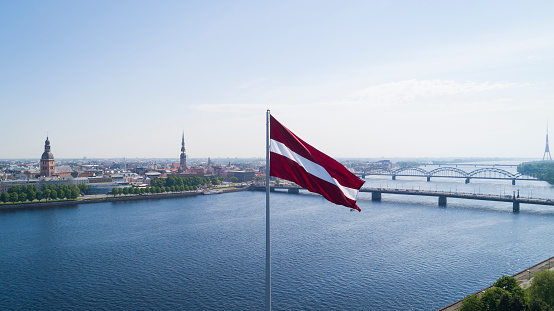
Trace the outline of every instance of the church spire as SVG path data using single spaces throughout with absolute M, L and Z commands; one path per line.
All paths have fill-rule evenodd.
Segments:
M 44 151 L 41 157 L 40 164 L 40 176 L 47 177 L 52 177 L 55 172 L 55 164 L 54 157 L 51 151 L 50 141 L 49 140 L 48 135 L 44 146 Z
M 184 171 L 186 170 L 186 160 L 185 145 L 184 136 L 184 132 L 183 130 L 182 138 L 182 142 L 180 158 L 180 164 L 179 171 L 183 172 Z
M 182 139 L 182 143 L 181 152 L 184 153 L 185 151 L 185 145 L 184 136 L 184 132 L 183 130 Z

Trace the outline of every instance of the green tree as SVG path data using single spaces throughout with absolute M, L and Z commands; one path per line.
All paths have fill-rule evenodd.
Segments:
M 517 281 L 514 277 L 508 276 L 503 276 L 497 280 L 493 285 L 495 287 L 501 288 L 506 290 L 514 297 L 513 301 L 523 300 L 524 295 L 524 291 L 523 290 L 519 285 Z
M 46 187 L 43 191 L 43 195 L 42 195 L 45 200 L 48 200 L 50 198 L 50 194 L 51 190 L 47 188 Z
M 536 273 L 531 281 L 531 284 L 529 288 L 529 294 L 531 299 L 534 299 L 545 302 L 550 308 L 554 307 L 554 271 L 548 270 L 543 270 L 543 271 Z
M 550 161 L 537 161 L 533 162 L 527 162 L 523 163 L 519 166 L 518 166 L 517 170 L 520 174 L 531 176 L 543 180 L 547 181 L 552 184 L 554 184 L 554 162 Z
M 459 311 L 479 311 L 483 310 L 483 304 L 479 296 L 476 294 L 477 295 L 473 295 L 467 296 L 463 299 L 461 307 L 460 306 Z
M 36 195 L 35 191 L 32 190 L 28 192 L 27 194 L 27 198 L 30 202 L 31 201 L 35 200 L 36 196 Z
M 111 193 L 114 197 L 119 194 L 119 189 L 117 187 L 113 187 L 115 188 L 112 188 Z
M 27 194 L 24 192 L 23 192 L 18 195 L 18 199 L 20 202 L 24 202 L 27 201 Z
M 71 199 L 74 199 L 78 198 L 79 194 L 79 189 L 76 187 L 75 187 L 71 189 L 70 196 Z
M 230 178 L 229 177 L 229 181 L 233 183 L 234 183 L 238 182 L 238 178 L 234 176 Z
M 494 287 L 498 287 L 506 290 L 512 293 L 514 288 L 520 288 L 518 284 L 516 279 L 513 277 L 507 276 L 503 276 L 497 280 L 493 285 Z
M 88 185 L 83 183 L 78 185 L 79 191 L 85 194 L 89 194 L 90 192 L 89 186 Z
M 535 298 L 531 298 L 528 303 L 527 306 L 527 310 L 532 311 L 550 311 L 554 310 L 553 308 L 551 308 L 544 302 Z
M 485 291 L 485 293 L 481 296 L 481 300 L 483 304 L 484 310 L 491 311 L 505 311 L 501 309 L 499 309 L 498 304 L 502 296 L 506 294 L 510 295 L 508 291 L 504 289 L 496 287 L 494 287 Z
M 36 194 L 36 199 L 40 201 L 40 200 L 44 198 L 44 196 L 43 191 L 37 191 Z
M 0 196 L 0 202 L 1 200 L 4 204 L 5 203 L 9 201 L 9 194 L 7 192 L 3 192 Z
M 8 193 L 17 193 L 21 192 L 21 186 L 19 185 L 15 185 L 13 186 L 8 189 Z
M 15 192 L 13 192 L 9 194 L 10 196 L 10 197 L 9 201 L 12 202 L 17 202 L 19 199 L 19 197 L 17 193 Z
M 49 197 L 53 200 L 58 198 L 58 195 L 56 190 L 51 190 L 50 193 Z

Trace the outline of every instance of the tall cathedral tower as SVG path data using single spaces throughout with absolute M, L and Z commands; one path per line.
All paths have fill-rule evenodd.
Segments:
M 182 140 L 182 144 L 180 158 L 180 166 L 179 171 L 182 172 L 186 170 L 187 169 L 186 164 L 186 160 L 185 145 L 184 136 L 184 132 L 183 130 Z
M 55 171 L 55 164 L 54 157 L 50 150 L 50 143 L 48 137 L 46 138 L 45 144 L 44 151 L 41 157 L 40 164 L 40 176 L 43 177 L 52 177 Z
M 543 157 L 543 161 L 548 160 L 552 161 L 552 159 L 549 148 L 548 133 L 548 122 L 547 124 L 546 142 L 546 144 L 545 151 Z

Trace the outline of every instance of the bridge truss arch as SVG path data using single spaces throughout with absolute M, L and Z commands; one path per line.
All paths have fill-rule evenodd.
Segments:
M 511 173 L 502 169 L 494 168 L 482 168 L 473 171 L 468 174 L 468 177 L 487 178 L 517 178 L 518 176 Z
M 393 171 L 392 174 L 395 175 L 400 175 L 419 176 L 428 176 L 429 172 L 421 168 L 417 167 L 407 167 L 405 168 L 401 168 Z
M 468 177 L 468 173 L 458 168 L 450 167 L 440 167 L 431 171 L 429 174 L 434 177 Z

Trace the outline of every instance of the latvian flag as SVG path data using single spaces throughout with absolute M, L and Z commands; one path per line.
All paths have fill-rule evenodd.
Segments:
M 270 116 L 270 176 L 276 177 L 291 181 L 312 192 L 320 194 L 333 203 L 361 211 L 356 202 L 358 191 L 365 182 L 353 174 L 337 161 L 316 149 L 302 140 L 276 120 L 273 116 Z

